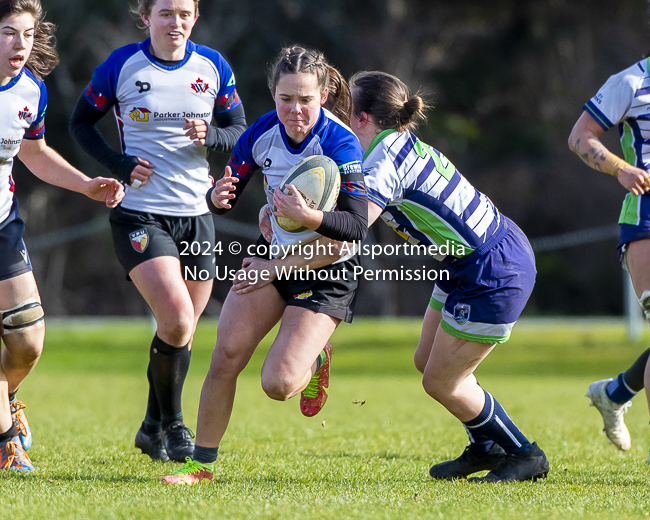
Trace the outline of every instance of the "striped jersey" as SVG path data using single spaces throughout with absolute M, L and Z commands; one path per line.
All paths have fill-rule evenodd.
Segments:
M 440 254 L 432 255 L 441 260 L 447 256 L 462 257 L 471 253 L 499 230 L 503 223 L 500 213 L 487 196 L 476 190 L 444 155 L 421 141 L 411 131 L 384 130 L 373 139 L 364 157 L 364 177 L 369 199 L 384 210 L 381 216 L 386 223 L 411 243 L 438 247 Z M 448 254 L 439 246 L 446 246 Z
M 13 158 L 18 154 L 23 138 L 32 139 L 41 138 L 45 132 L 44 119 L 47 103 L 47 93 L 44 83 L 33 75 L 27 68 L 23 68 L 21 72 L 7 84 L 0 87 L 0 224 L 9 216 L 13 202 L 15 185 L 12 175 Z
M 154 165 L 154 173 L 146 184 L 137 190 L 127 187 L 122 206 L 127 209 L 174 216 L 195 216 L 209 212 L 204 195 L 212 185 L 207 159 L 207 147 L 195 146 L 183 129 L 187 119 L 203 119 L 210 125 L 215 104 L 222 113 L 242 104 L 236 94 L 235 80 L 231 67 L 216 50 L 187 41 L 185 57 L 178 65 L 167 66 L 157 61 L 150 53 L 150 38 L 143 42 L 122 47 L 113 52 L 106 61 L 96 68 L 84 95 L 90 104 L 99 110 L 107 111 L 113 106 L 119 129 L 122 153 L 144 158 Z
M 627 162 L 639 168 L 649 170 L 650 163 L 650 58 L 638 62 L 630 67 L 610 77 L 594 97 L 582 107 L 590 114 L 606 132 L 617 124 L 624 157 Z M 642 214 L 650 212 L 650 194 L 646 193 L 641 196 L 635 196 L 630 193 L 626 194 L 619 222 L 620 224 L 639 225 Z
M 233 150 L 230 164 L 234 175 L 243 179 L 249 179 L 257 169 L 261 168 L 264 175 L 264 187 L 269 205 L 273 207 L 273 194 L 288 171 L 303 159 L 315 155 L 324 155 L 330 157 L 338 166 L 341 177 L 341 192 L 353 194 L 364 194 L 362 167 L 363 151 L 357 138 L 349 128 L 330 112 L 321 108 L 319 119 L 298 149 L 289 144 L 284 126 L 279 119 L 275 110 L 262 116 L 243 133 Z M 319 237 L 319 234 L 311 230 L 293 233 L 282 229 L 277 223 L 275 216 L 271 214 L 271 223 L 273 231 L 272 245 L 286 246 L 304 244 Z

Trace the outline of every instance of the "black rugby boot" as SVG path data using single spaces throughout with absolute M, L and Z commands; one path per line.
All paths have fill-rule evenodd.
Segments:
M 507 454 L 499 464 L 484 477 L 480 477 L 469 479 L 473 482 L 486 482 L 490 483 L 534 480 L 546 478 L 549 470 L 549 463 L 545 454 L 537 444 L 533 442 L 532 449 L 527 452 L 518 454 Z
M 159 460 L 163 462 L 169 462 L 170 460 L 163 444 L 162 433 L 158 431 L 154 433 L 146 433 L 141 425 L 136 435 L 135 440 L 135 447 L 141 449 L 142 453 L 148 455 L 153 460 Z
M 451 480 L 465 478 L 469 475 L 484 470 L 492 470 L 504 459 L 506 455 L 503 449 L 495 443 L 487 452 L 482 452 L 471 450 L 469 444 L 465 449 L 463 453 L 456 459 L 437 464 L 430 468 L 430 477 L 437 479 L 444 479 Z
M 193 435 L 187 427 L 181 421 L 177 421 L 170 424 L 164 431 L 164 444 L 168 455 L 171 460 L 177 462 L 185 462 L 186 457 L 193 458 L 194 447 L 194 443 L 192 439 Z

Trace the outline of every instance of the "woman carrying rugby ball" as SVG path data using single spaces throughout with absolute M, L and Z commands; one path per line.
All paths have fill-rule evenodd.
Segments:
M 348 120 L 349 90 L 339 72 L 328 64 L 320 52 L 296 46 L 282 50 L 270 71 L 269 86 L 277 109 L 259 118 L 239 139 L 224 176 L 207 195 L 213 212 L 221 215 L 232 207 L 255 171 L 262 167 L 268 203 L 278 209 L 273 216 L 274 245 L 304 244 L 313 240 L 350 241 L 363 239 L 367 231 L 367 202 L 361 167 L 362 151 L 358 140 L 344 123 Z M 218 326 L 217 341 L 210 368 L 202 390 L 194 455 L 182 469 L 163 478 L 163 482 L 170 484 L 195 484 L 204 479 L 212 480 L 219 445 L 229 423 L 238 375 L 244 369 L 261 340 L 281 320 L 280 329 L 265 359 L 261 376 L 263 389 L 271 399 L 286 400 L 302 392 L 301 410 L 304 415 L 313 416 L 321 409 L 327 396 L 331 350 L 327 341 L 341 321 L 351 321 L 357 281 L 340 276 L 344 269 L 351 271 L 358 262 L 358 256 L 344 257 L 334 264 L 337 256 L 324 256 L 307 261 L 298 257 L 297 262 L 327 273 L 318 280 L 274 279 L 276 266 L 282 266 L 286 259 L 246 258 L 244 267 L 224 303 Z M 278 189 L 286 172 L 303 159 L 313 155 L 327 155 L 338 165 L 342 180 L 337 211 L 327 213 L 308 208 L 301 196 L 293 190 L 287 196 Z M 306 231 L 291 233 L 280 228 L 275 220 L 277 216 L 287 217 L 306 227 Z M 251 284 L 253 271 L 270 273 L 269 280 Z M 257 245 L 269 246 L 261 236 Z
M 33 471 L 33 466 L 26 450 L 32 445 L 32 435 L 23 410 L 24 404 L 16 399 L 16 393 L 21 383 L 35 366 L 42 352 L 44 339 L 44 315 L 29 256 L 23 239 L 24 225 L 19 213 L 18 202 L 14 195 L 15 184 L 12 175 L 13 160 L 17 156 L 40 179 L 51 184 L 82 193 L 95 200 L 105 201 L 107 206 L 114 207 L 123 198 L 124 190 L 115 179 L 100 178 L 90 179 L 70 165 L 44 142 L 44 116 L 47 103 L 47 92 L 42 78 L 50 73 L 59 61 L 54 45 L 54 26 L 44 20 L 43 10 L 39 0 L 0 0 L 0 123 L 2 142 L 0 150 L 0 337 L 5 347 L 2 351 L 0 366 L 0 470 Z
M 236 91 L 233 72 L 223 57 L 213 49 L 192 43 L 189 38 L 198 17 L 198 0 L 139 0 L 135 13 L 149 30 L 150 36 L 144 41 L 117 49 L 96 69 L 90 83 L 78 102 L 70 122 L 71 133 L 84 149 L 128 185 L 123 203 L 111 212 L 110 220 L 116 254 L 125 271 L 150 306 L 157 321 L 157 331 L 151 343 L 148 372 L 149 396 L 145 418 L 135 438 L 135 445 L 154 460 L 182 461 L 193 453 L 193 441 L 183 422 L 181 396 L 190 361 L 190 348 L 197 322 L 211 295 L 215 262 L 215 234 L 213 221 L 204 197 L 212 182 L 206 158 L 209 150 L 229 151 L 245 128 L 244 111 Z M 121 153 L 112 150 L 95 126 L 110 108 L 114 108 L 120 131 Z M 209 271 L 209 280 L 184 279 L 184 272 L 189 271 Z M 184 251 L 193 252 L 195 244 L 200 246 L 200 254 L 180 254 Z

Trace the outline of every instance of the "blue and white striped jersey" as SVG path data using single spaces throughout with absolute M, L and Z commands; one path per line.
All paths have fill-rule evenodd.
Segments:
M 187 119 L 203 119 L 210 125 L 215 104 L 227 111 L 241 105 L 235 89 L 235 80 L 231 67 L 218 52 L 187 40 L 185 58 L 178 65 L 166 66 L 158 62 L 150 53 L 150 40 L 125 46 L 113 52 L 106 61 L 96 68 L 92 80 L 85 92 L 86 99 L 97 109 L 106 111 L 113 105 L 118 125 L 123 153 L 144 158 L 154 165 L 154 174 L 146 185 L 137 190 L 127 188 L 122 204 L 124 208 L 158 214 L 177 216 L 194 216 L 209 212 L 204 195 L 212 185 L 207 160 L 207 147 L 195 146 L 182 129 Z
M 639 168 L 649 170 L 650 163 L 650 59 L 645 59 L 610 77 L 593 98 L 583 107 L 598 123 L 606 132 L 617 124 L 624 158 L 627 162 Z M 642 216 L 650 211 L 650 194 L 646 192 L 643 196 L 635 196 L 628 193 L 624 201 L 619 223 L 637 226 Z
M 47 93 L 44 83 L 33 75 L 26 67 L 19 74 L 7 84 L 0 87 L 0 223 L 6 219 L 10 212 L 12 206 L 15 186 L 12 174 L 13 159 L 18 154 L 23 138 L 32 139 L 38 139 L 45 134 L 44 117 L 47 105 Z
M 466 256 L 480 246 L 502 226 L 501 215 L 490 199 L 473 187 L 467 180 L 443 154 L 422 142 L 410 131 L 384 130 L 373 139 L 364 157 L 364 177 L 369 199 L 384 210 L 381 216 L 386 223 L 411 243 L 427 246 L 447 246 L 450 255 L 457 257 Z M 442 253 L 433 256 L 441 260 L 448 255 Z
M 321 108 L 319 119 L 299 148 L 293 148 L 288 142 L 284 126 L 278 118 L 275 110 L 261 117 L 242 134 L 233 151 L 230 165 L 233 169 L 233 174 L 243 179 L 248 179 L 256 169 L 262 168 L 264 176 L 264 186 L 268 203 L 272 206 L 273 193 L 279 186 L 284 176 L 290 169 L 304 158 L 314 155 L 324 155 L 330 157 L 338 165 L 341 176 L 341 192 L 353 194 L 366 194 L 361 180 L 363 151 L 357 138 L 351 130 L 330 112 Z M 271 221 L 273 232 L 273 245 L 286 246 L 308 242 L 317 238 L 319 234 L 311 230 L 295 233 L 287 232 L 279 226 L 272 214 Z

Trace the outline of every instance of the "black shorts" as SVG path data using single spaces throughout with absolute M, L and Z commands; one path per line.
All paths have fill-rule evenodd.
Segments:
M 119 261 L 128 275 L 136 266 L 150 259 L 163 256 L 172 256 L 180 260 L 183 278 L 187 280 L 207 280 L 215 278 L 215 230 L 211 214 L 186 217 L 160 215 L 126 209 L 119 206 L 111 210 L 109 217 L 115 250 Z
M 11 210 L 7 218 L 0 223 L 0 280 L 6 280 L 15 277 L 24 273 L 32 271 L 32 265 L 23 238 L 25 229 L 25 225 L 19 214 L 18 205 L 18 200 L 14 197 Z
M 288 306 L 298 306 L 342 320 L 348 323 L 352 321 L 358 283 L 353 277 L 354 268 L 359 265 L 359 255 L 354 256 L 341 262 L 316 269 L 302 275 L 296 273 L 292 277 L 276 278 L 272 283 Z M 261 235 L 257 242 L 257 246 L 264 245 L 268 247 L 268 243 Z M 258 256 L 268 261 L 268 257 Z

